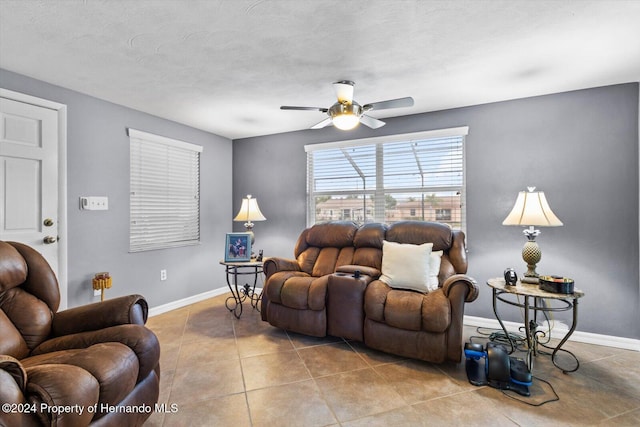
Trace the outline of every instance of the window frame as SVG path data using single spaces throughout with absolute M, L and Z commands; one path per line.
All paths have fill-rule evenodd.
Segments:
M 200 244 L 200 178 L 202 146 L 134 129 L 128 128 L 130 148 L 129 249 L 130 253 Z M 147 150 L 145 157 L 142 150 Z M 147 173 L 142 172 L 143 166 Z M 191 195 L 184 196 L 189 191 Z
M 371 207 L 373 214 L 372 219 L 367 218 L 367 222 L 392 222 L 385 213 L 386 196 L 393 194 L 406 194 L 411 192 L 420 193 L 424 199 L 427 193 L 447 192 L 456 191 L 460 198 L 460 229 L 466 230 L 466 137 L 469 131 L 468 125 L 460 127 L 358 139 L 311 144 L 304 146 L 307 156 L 307 227 L 322 221 L 317 221 L 315 197 L 337 196 L 352 197 L 357 194 L 362 196 L 364 217 Z M 396 143 L 432 140 L 438 140 L 461 137 L 461 160 L 462 176 L 461 185 L 446 185 L 442 186 L 421 184 L 417 187 L 385 187 L 384 179 L 390 175 L 385 172 L 383 155 L 385 143 L 388 147 Z M 376 153 L 375 168 L 375 177 L 367 182 L 363 176 L 362 188 L 357 191 L 349 190 L 316 190 L 314 180 L 314 163 L 313 156 L 314 152 L 324 150 L 349 149 L 361 147 L 365 150 L 369 148 L 364 146 L 375 146 Z M 356 171 L 357 167 L 357 162 L 346 157 Z M 368 198 L 373 199 L 373 203 L 369 206 Z M 423 209 L 420 215 L 425 215 Z

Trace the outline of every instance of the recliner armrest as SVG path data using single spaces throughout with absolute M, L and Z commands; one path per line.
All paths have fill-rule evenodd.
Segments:
M 24 368 L 20 361 L 8 355 L 0 355 L 0 403 L 9 404 L 9 408 L 0 412 L 0 425 L 14 425 L 29 426 L 50 425 L 85 426 L 89 424 L 94 415 L 86 409 L 97 404 L 100 386 L 97 380 L 87 371 L 76 366 L 61 364 L 47 364 Z M 75 409 L 68 413 L 60 414 L 47 409 L 63 406 Z M 11 405 L 17 405 L 15 411 Z
M 94 407 L 99 401 L 100 385 L 95 377 L 86 370 L 74 365 L 58 364 L 44 364 L 26 368 L 29 379 L 26 387 L 29 397 L 29 403 L 32 404 L 43 425 L 86 426 L 91 422 L 95 411 L 90 411 L 89 407 Z M 69 412 L 63 413 L 47 410 L 56 407 L 69 407 Z
M 476 284 L 476 280 L 471 277 L 464 274 L 456 274 L 446 279 L 442 287 L 445 296 L 449 297 L 449 295 L 454 287 L 459 286 L 464 286 L 468 287 L 468 291 L 466 295 L 465 302 L 472 302 L 477 298 L 479 294 L 479 290 Z
M 141 325 L 119 325 L 95 331 L 90 331 L 67 335 L 50 339 L 42 343 L 31 351 L 33 356 L 71 349 L 80 349 L 87 348 L 95 344 L 103 343 L 118 342 L 125 345 L 133 350 L 137 357 L 139 362 L 138 381 L 147 376 L 151 370 L 155 369 L 158 363 L 160 355 L 160 346 L 157 337 L 154 332 L 145 326 Z
M 52 328 L 52 335 L 56 337 L 73 334 L 81 332 L 98 330 L 118 325 L 129 324 L 134 324 L 145 325 L 148 314 L 148 305 L 144 297 L 140 295 L 129 295 L 87 305 L 77 307 L 55 313 L 53 317 Z
M 19 388 L 20 390 L 24 391 L 27 379 L 27 374 L 19 360 L 11 356 L 7 355 L 0 355 L 0 369 L 8 373 L 13 379 Z M 1 386 L 0 389 L 4 389 Z
M 266 278 L 268 278 L 275 273 L 279 271 L 301 271 L 299 264 L 296 260 L 277 257 L 269 257 L 264 261 L 263 266 L 263 271 Z

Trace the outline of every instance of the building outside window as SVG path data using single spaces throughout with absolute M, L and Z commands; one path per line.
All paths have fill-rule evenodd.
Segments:
M 452 209 L 436 209 L 436 220 L 439 221 L 451 221 L 452 215 L 451 213 Z

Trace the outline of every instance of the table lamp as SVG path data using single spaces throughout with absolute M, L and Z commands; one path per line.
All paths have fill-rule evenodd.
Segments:
M 533 227 L 536 226 L 562 226 L 563 224 L 552 211 L 546 199 L 544 192 L 540 191 L 535 191 L 535 187 L 528 187 L 528 192 L 523 191 L 519 192 L 517 199 L 513 208 L 502 224 L 507 225 L 529 226 L 523 232 L 528 240 L 525 244 L 522 251 L 522 256 L 527 265 L 527 270 L 520 282 L 538 284 L 538 275 L 535 270 L 537 264 L 541 258 L 541 251 L 535 239 L 541 232 Z
M 262 221 L 266 220 L 259 207 L 256 199 L 249 194 L 242 201 L 240 209 L 238 213 L 234 219 L 234 221 L 246 221 L 244 225 L 247 230 L 251 236 L 252 248 L 255 241 L 255 237 L 253 231 L 252 231 L 254 224 L 252 221 Z

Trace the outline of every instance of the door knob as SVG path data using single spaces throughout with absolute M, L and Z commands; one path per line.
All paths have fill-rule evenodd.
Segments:
M 50 236 L 46 236 L 45 238 L 44 236 L 43 242 L 46 244 L 52 244 L 58 241 L 58 238 L 56 237 Z

